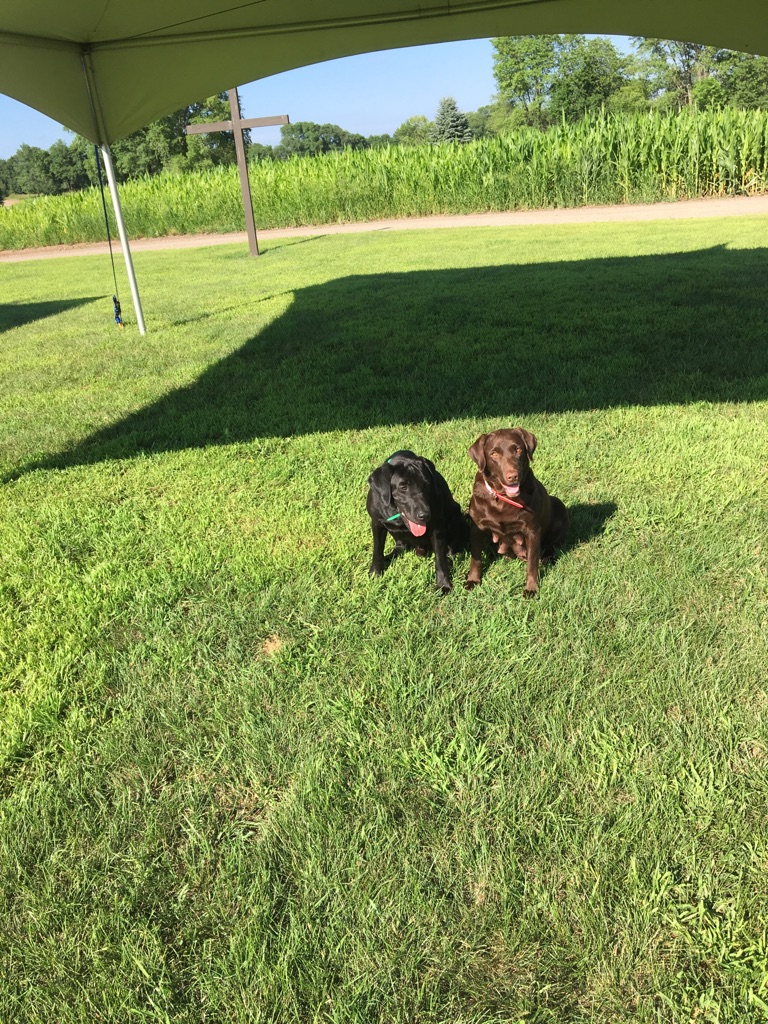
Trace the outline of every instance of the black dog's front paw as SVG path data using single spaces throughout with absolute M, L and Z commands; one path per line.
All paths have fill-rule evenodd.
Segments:
M 377 577 L 382 575 L 384 570 L 383 566 L 372 564 L 369 569 L 369 575 Z

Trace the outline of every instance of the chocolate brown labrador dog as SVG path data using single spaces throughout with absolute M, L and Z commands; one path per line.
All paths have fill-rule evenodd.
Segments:
M 498 545 L 498 553 L 526 560 L 526 579 L 524 597 L 529 598 L 537 594 L 540 559 L 549 555 L 564 542 L 569 526 L 569 513 L 561 501 L 548 493 L 531 471 L 530 462 L 537 445 L 536 437 L 530 431 L 518 427 L 511 429 L 501 429 L 480 436 L 470 448 L 468 453 L 478 467 L 469 509 L 471 563 L 465 586 L 470 591 L 482 580 L 482 554 L 489 538 Z
M 370 516 L 373 540 L 373 555 L 369 573 L 373 575 L 382 575 L 385 566 L 384 549 L 387 533 L 392 535 L 395 545 L 391 558 L 396 558 L 409 548 L 424 556 L 430 547 L 435 553 L 437 587 L 445 594 L 451 590 L 449 555 L 467 547 L 469 536 L 467 517 L 453 497 L 447 483 L 431 461 L 408 450 L 397 451 L 368 477 L 367 509 Z

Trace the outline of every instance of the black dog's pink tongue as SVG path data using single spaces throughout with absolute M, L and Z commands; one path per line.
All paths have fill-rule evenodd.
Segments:
M 417 524 L 410 521 L 403 514 L 402 518 L 407 525 L 410 531 L 414 536 L 419 537 L 423 536 L 428 528 L 424 525 Z

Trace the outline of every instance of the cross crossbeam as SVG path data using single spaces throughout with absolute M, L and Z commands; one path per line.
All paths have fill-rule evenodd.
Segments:
M 238 122 L 228 121 L 213 122 L 188 126 L 186 130 L 187 134 L 203 133 L 219 131 L 234 131 L 237 124 L 242 129 L 280 125 L 289 123 L 289 115 L 278 115 L 273 117 L 251 118 L 239 120 Z

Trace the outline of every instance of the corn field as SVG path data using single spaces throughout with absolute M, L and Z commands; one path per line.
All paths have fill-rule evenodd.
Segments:
M 498 138 L 411 148 L 392 146 L 380 149 L 334 152 L 321 157 L 301 157 L 251 166 L 250 175 L 257 226 L 264 228 L 424 215 L 659 201 L 768 191 L 768 111 L 727 108 L 713 111 L 684 110 L 675 114 L 599 115 L 546 130 L 522 128 Z M 131 180 L 120 187 L 127 230 L 131 237 L 244 230 L 244 220 L 236 167 L 220 167 L 209 171 Z M 0 249 L 100 240 L 106 236 L 99 190 L 92 189 L 60 196 L 31 199 L 0 212 Z

